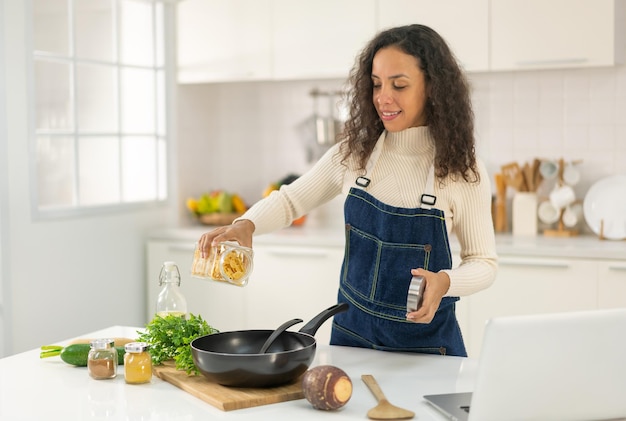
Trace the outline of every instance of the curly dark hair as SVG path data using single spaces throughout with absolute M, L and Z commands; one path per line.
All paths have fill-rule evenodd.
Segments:
M 384 128 L 373 103 L 373 83 L 371 77 L 374 56 L 380 49 L 393 46 L 416 58 L 425 77 L 427 98 L 425 109 L 427 125 L 436 145 L 435 172 L 440 181 L 450 175 L 454 180 L 458 175 L 467 181 L 479 181 L 476 166 L 474 130 L 474 116 L 470 99 L 469 84 L 454 55 L 442 37 L 432 29 L 423 25 L 414 24 L 392 28 L 382 31 L 364 48 L 357 58 L 348 80 L 350 87 L 346 94 L 350 105 L 349 117 L 338 141 L 345 141 L 342 151 L 343 163 L 352 153 L 357 156 L 362 171 L 376 143 Z

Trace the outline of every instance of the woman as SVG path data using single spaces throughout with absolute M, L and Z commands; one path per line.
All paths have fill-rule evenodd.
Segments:
M 351 92 L 350 115 L 340 139 L 307 173 L 256 204 L 230 226 L 218 228 L 201 236 L 200 247 L 205 253 L 212 244 L 233 239 L 246 246 L 252 246 L 252 236 L 272 231 L 287 226 L 295 219 L 340 194 L 346 194 L 344 209 L 346 245 L 338 296 L 339 302 L 348 302 L 351 309 L 334 317 L 331 344 L 363 347 L 393 351 L 407 351 L 467 356 L 455 313 L 455 303 L 459 298 L 487 288 L 494 280 L 497 265 L 491 211 L 491 192 L 488 175 L 474 154 L 473 115 L 467 81 L 445 41 L 432 29 L 421 25 L 409 25 L 380 32 L 363 50 L 350 76 Z M 407 293 L 412 276 L 423 276 L 425 285 L 421 307 L 407 314 Z M 450 232 L 455 232 L 461 247 L 461 264 L 453 270 L 448 239 Z

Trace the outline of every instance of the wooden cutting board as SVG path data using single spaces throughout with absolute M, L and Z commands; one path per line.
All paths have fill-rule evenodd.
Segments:
M 188 376 L 185 371 L 177 370 L 172 360 L 153 367 L 153 371 L 156 376 L 174 385 L 196 397 L 224 411 L 228 411 L 299 399 L 304 397 L 301 385 L 301 377 L 291 384 L 268 388 L 249 388 L 227 387 L 209 381 L 203 376 Z

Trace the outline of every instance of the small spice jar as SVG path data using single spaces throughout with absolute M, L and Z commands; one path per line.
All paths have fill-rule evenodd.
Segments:
M 116 377 L 117 372 L 118 358 L 117 349 L 115 348 L 113 339 L 106 338 L 93 340 L 90 344 L 91 348 L 88 355 L 88 370 L 91 377 L 98 380 L 101 379 L 111 379 Z
M 145 342 L 133 342 L 125 345 L 124 365 L 125 381 L 130 384 L 140 384 L 150 382 L 152 377 L 152 363 L 151 356 L 149 352 L 149 344 Z
M 235 242 L 222 242 L 217 245 L 209 248 L 209 254 L 206 258 L 202 258 L 200 250 L 196 247 L 191 270 L 192 276 L 202 278 L 223 282 L 242 287 L 246 285 L 253 268 L 253 249 L 242 246 Z

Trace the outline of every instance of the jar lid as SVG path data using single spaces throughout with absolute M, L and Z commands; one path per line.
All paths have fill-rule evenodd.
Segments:
M 114 339 L 110 338 L 98 338 L 100 339 L 95 339 L 90 342 L 90 344 L 91 348 L 98 349 L 104 349 L 114 347 L 114 343 L 115 343 Z
M 130 342 L 132 343 L 127 343 L 124 348 L 126 352 L 134 353 L 138 353 L 143 352 L 149 349 L 150 345 L 146 342 Z
M 226 241 L 218 244 L 221 248 L 219 269 L 223 279 L 232 284 L 244 286 L 247 282 L 247 280 L 253 268 L 253 250 L 248 247 L 242 246 L 235 242 Z

